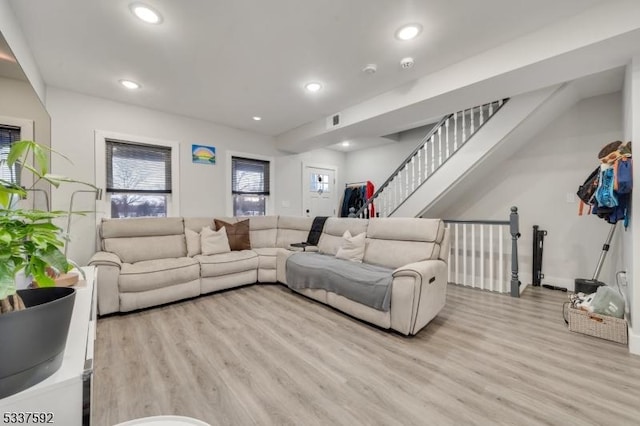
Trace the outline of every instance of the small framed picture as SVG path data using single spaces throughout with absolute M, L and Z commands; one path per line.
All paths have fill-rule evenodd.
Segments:
M 194 144 L 192 146 L 192 163 L 211 164 L 215 164 L 216 160 L 216 152 L 215 147 L 211 146 L 198 145 Z

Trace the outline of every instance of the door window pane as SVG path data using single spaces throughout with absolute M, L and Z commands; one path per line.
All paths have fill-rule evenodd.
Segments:
M 329 175 L 323 174 L 312 173 L 310 181 L 310 192 L 326 193 L 330 192 L 329 181 Z

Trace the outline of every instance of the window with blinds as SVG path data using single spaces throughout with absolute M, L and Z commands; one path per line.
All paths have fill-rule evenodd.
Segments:
M 12 144 L 20 140 L 20 128 L 11 126 L 0 125 L 0 179 L 6 182 L 10 182 L 19 185 L 20 183 L 20 169 L 19 164 L 14 164 L 11 168 L 7 166 L 5 162 Z
M 245 216 L 266 215 L 266 198 L 270 193 L 270 163 L 267 161 L 238 157 L 232 157 L 232 183 L 233 207 L 234 215 L 239 216 Z
M 106 190 L 110 196 L 112 217 L 167 216 L 167 197 L 172 193 L 172 176 L 171 147 L 131 143 L 113 140 L 106 140 L 106 165 L 107 175 Z

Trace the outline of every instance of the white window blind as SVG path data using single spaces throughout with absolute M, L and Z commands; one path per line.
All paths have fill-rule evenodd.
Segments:
M 269 171 L 270 163 L 267 161 L 251 159 L 239 157 L 232 157 L 232 194 L 237 195 L 269 195 L 270 191 L 270 175 Z
M 147 145 L 111 140 L 106 140 L 106 157 L 107 179 L 106 191 L 113 193 L 123 193 L 170 194 L 172 186 L 171 167 L 171 147 Z
M 15 183 L 15 184 L 20 185 L 20 169 L 19 164 L 14 164 L 14 167 L 9 168 L 4 161 L 6 160 L 12 144 L 13 143 L 20 140 L 20 127 L 7 126 L 3 125 L 0 128 L 0 161 L 0 179 L 5 182 Z

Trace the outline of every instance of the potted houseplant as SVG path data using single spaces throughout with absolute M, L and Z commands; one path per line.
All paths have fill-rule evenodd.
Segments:
M 32 141 L 19 141 L 13 143 L 6 158 L 0 161 L 10 169 L 22 174 L 29 173 L 33 176 L 33 183 L 27 189 L 7 180 L 0 179 L 0 334 L 4 342 L 0 347 L 0 399 L 35 384 L 54 373 L 61 366 L 76 291 L 70 288 L 54 287 L 54 274 L 67 272 L 72 268 L 62 251 L 66 238 L 61 230 L 52 220 L 64 216 L 66 212 L 18 208 L 18 201 L 40 182 L 45 181 L 56 187 L 65 182 L 78 182 L 64 177 L 50 174 L 48 168 L 49 149 Z M 16 285 L 16 276 L 22 274 L 35 280 L 40 288 L 29 290 L 17 290 Z

